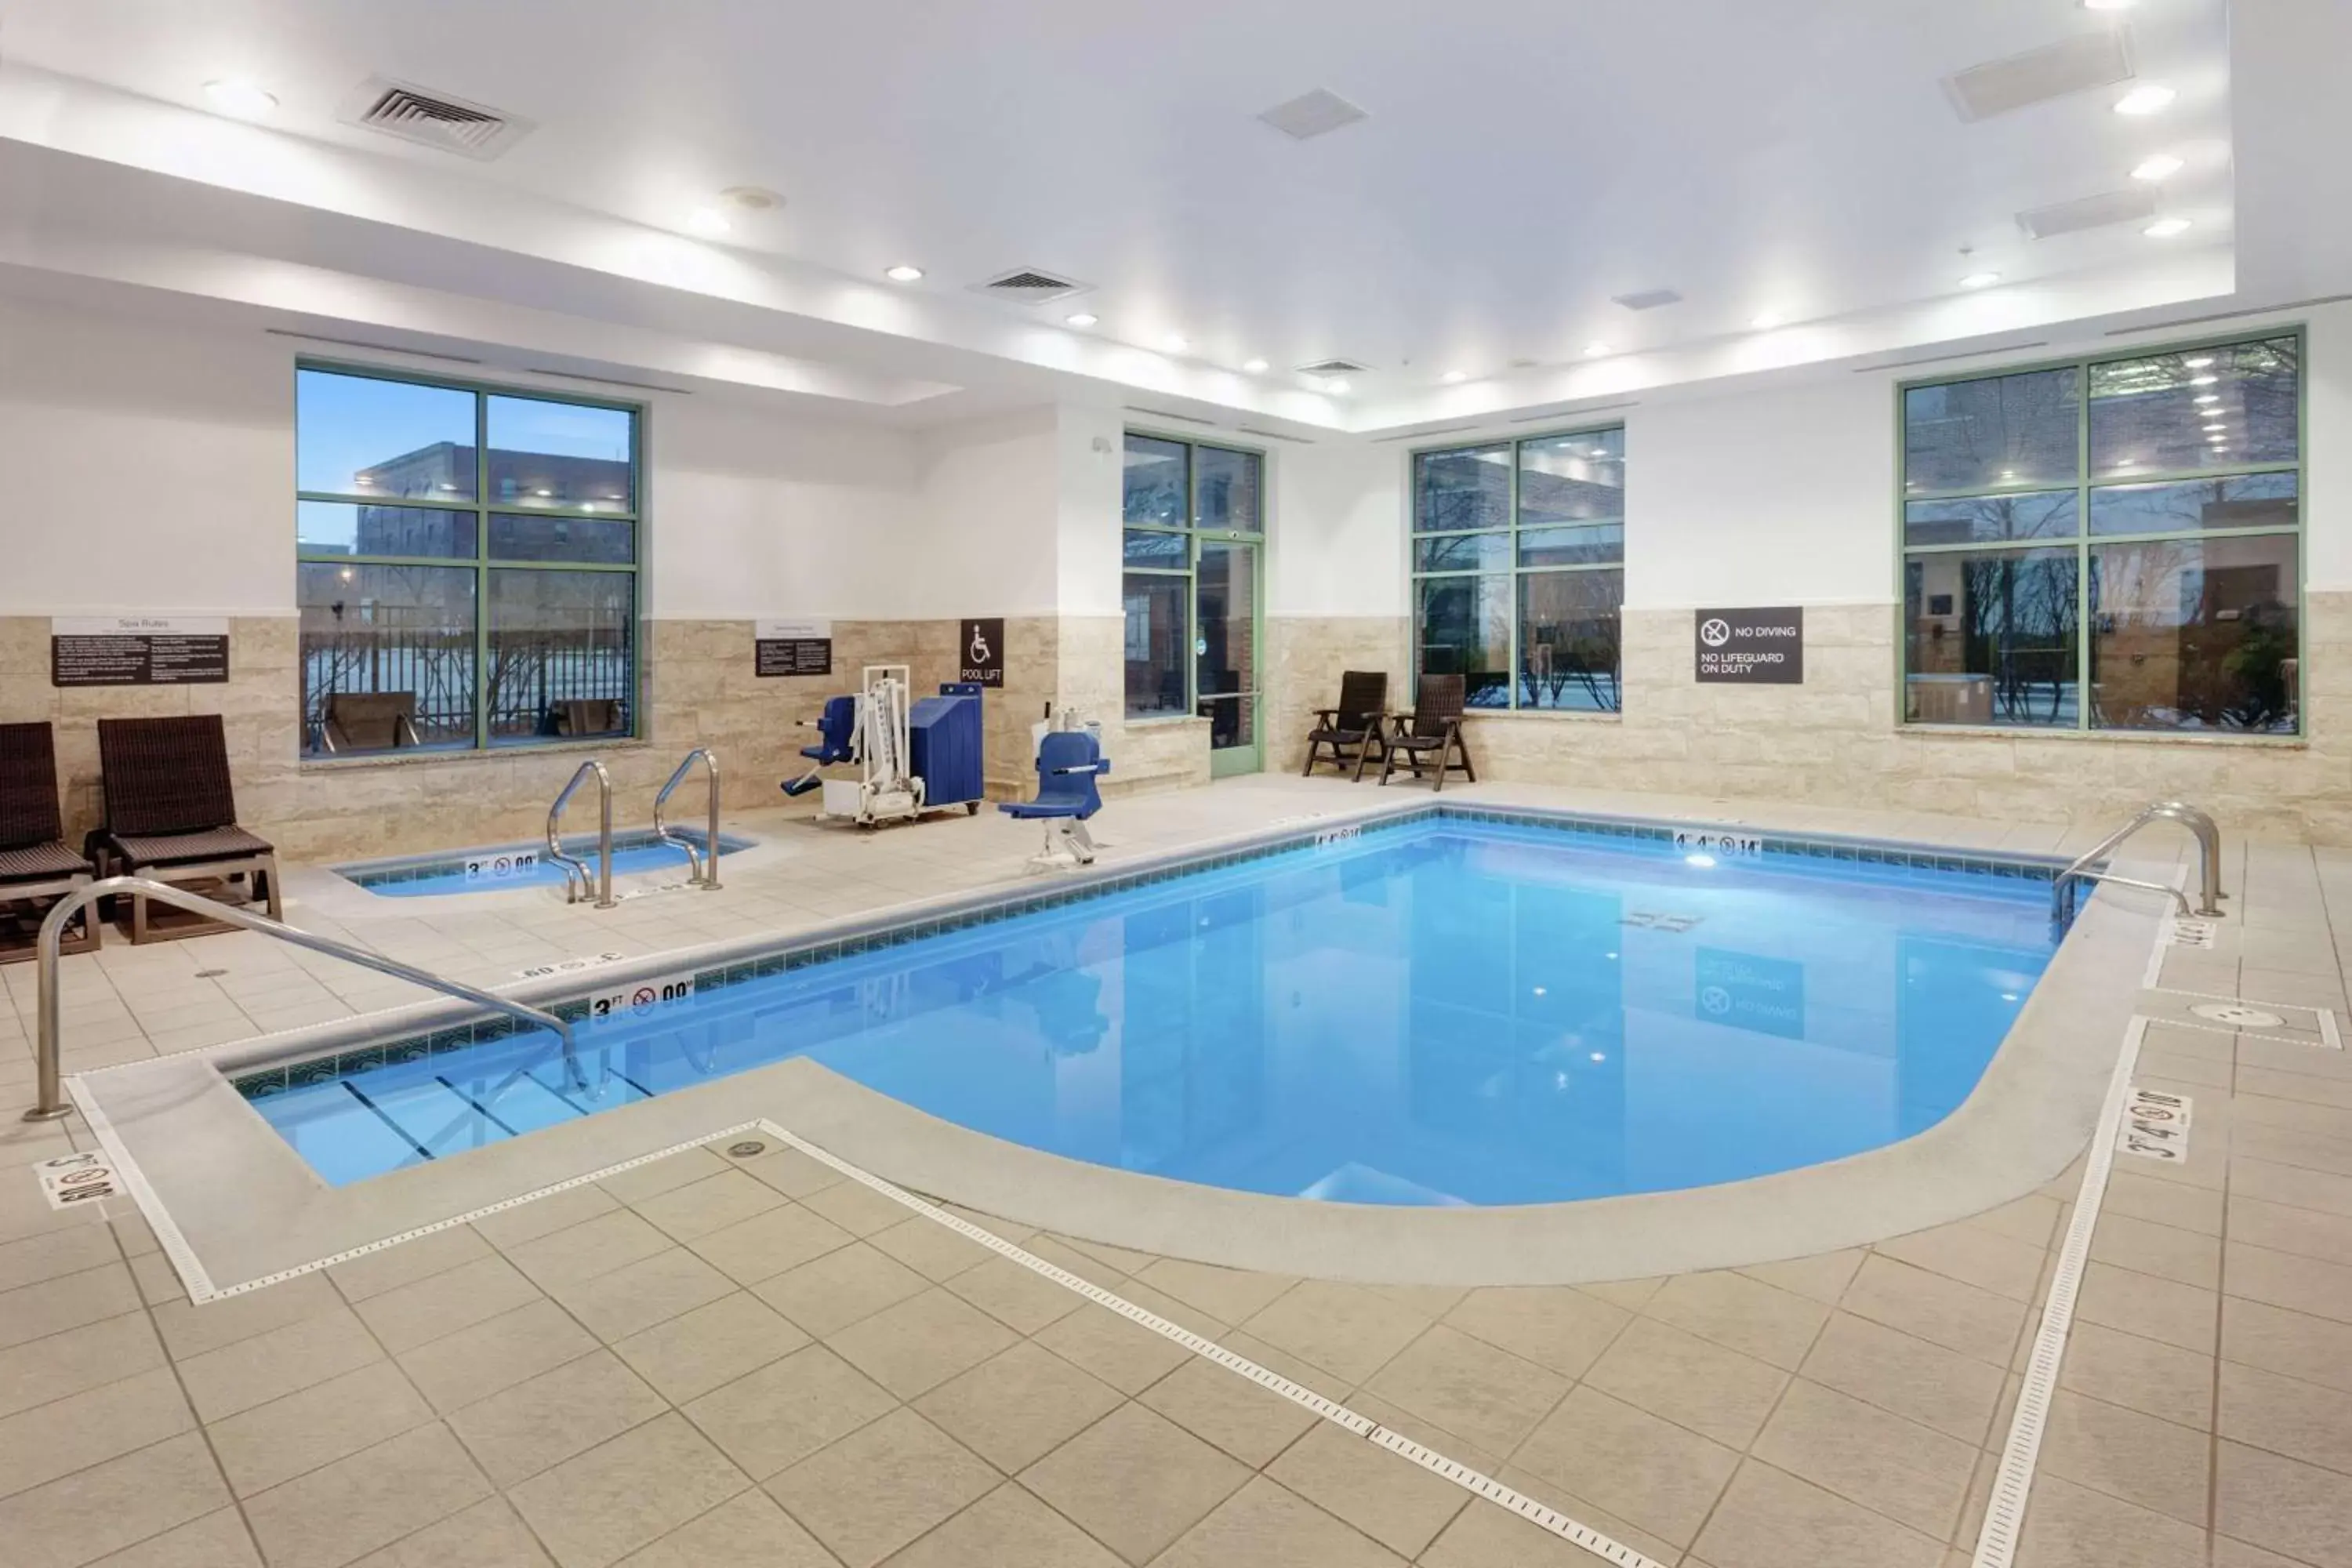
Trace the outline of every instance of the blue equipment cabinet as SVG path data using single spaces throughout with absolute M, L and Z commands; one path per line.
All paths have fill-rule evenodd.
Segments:
M 923 809 L 929 811 L 963 804 L 969 813 L 977 813 L 983 795 L 983 720 L 980 685 L 968 683 L 942 684 L 940 695 L 917 700 L 909 716 L 911 773 L 924 783 Z

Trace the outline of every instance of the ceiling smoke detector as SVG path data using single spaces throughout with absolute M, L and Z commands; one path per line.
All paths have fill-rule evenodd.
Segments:
M 2072 94 L 2129 80 L 2133 76 L 2128 27 L 2116 25 L 2020 54 L 1967 68 L 1944 79 L 1943 87 L 1959 120 L 1976 122 Z
M 1028 305 L 1035 305 L 1066 299 L 1090 291 L 1093 286 L 1069 279 L 1033 268 L 1018 268 L 969 287 L 971 291 Z
M 386 79 L 372 78 L 346 100 L 341 117 L 345 122 L 479 161 L 494 160 L 533 128 L 532 123 L 481 104 Z
M 1297 141 L 1310 140 L 1369 118 L 1367 110 L 1327 89 L 1318 89 L 1260 113 L 1256 119 Z

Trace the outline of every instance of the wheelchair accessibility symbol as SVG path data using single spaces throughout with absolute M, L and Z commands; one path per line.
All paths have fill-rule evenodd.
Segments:
M 982 627 L 975 624 L 971 629 L 971 637 L 968 652 L 968 662 L 976 667 L 985 667 L 992 663 L 993 656 Z

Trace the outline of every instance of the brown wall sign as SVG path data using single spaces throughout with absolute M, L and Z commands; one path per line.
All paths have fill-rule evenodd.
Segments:
M 1703 609 L 1694 612 L 1696 678 L 1699 683 L 1801 684 L 1803 679 L 1803 628 L 1801 606 L 1759 608 Z
M 960 624 L 960 681 L 993 689 L 1003 687 L 1005 624 L 1003 618 L 963 619 Z
M 759 678 L 830 676 L 832 665 L 832 642 L 830 620 L 761 619 L 755 622 L 755 675 Z

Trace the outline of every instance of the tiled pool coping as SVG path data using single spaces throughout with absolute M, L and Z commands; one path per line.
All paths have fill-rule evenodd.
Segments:
M 696 990 L 700 993 L 1216 870 L 1436 820 L 1491 823 L 1661 842 L 1703 839 L 1753 841 L 1755 858 L 1871 864 L 2050 882 L 2066 864 L 2055 857 L 1975 854 L 1878 840 L 1749 831 L 1737 825 L 1678 825 L 1597 815 L 1429 802 L 1391 810 L 1369 820 L 1297 828 L 1234 848 L 1194 854 L 1129 869 L 1111 868 L 1035 893 L 998 894 L 962 908 L 839 936 L 789 942 L 758 955 L 693 969 Z M 352 1073 L 426 1058 L 528 1031 L 528 1026 L 504 1015 L 283 1060 L 231 1073 L 230 1083 L 247 1100 L 258 1100 Z M 537 1000 L 536 1005 L 572 1023 L 586 1019 L 592 1004 L 586 994 Z M 631 978 L 626 970 L 596 971 L 604 993 Z
M 520 854 L 546 855 L 544 843 L 509 843 L 404 857 L 344 863 L 327 868 L 331 873 L 360 888 L 370 889 L 460 874 L 471 859 Z M 614 853 L 649 847 L 667 843 L 651 827 L 616 832 L 614 837 Z M 753 847 L 756 841 L 723 831 L 719 835 L 722 857 Z M 594 839 L 575 834 L 562 840 L 566 853 L 593 855 Z M 491 878 L 469 892 L 502 889 L 516 885 L 512 879 Z M 673 829 L 699 845 L 706 833 L 699 826 L 681 826 Z

